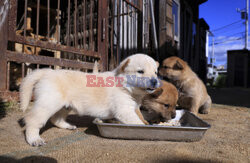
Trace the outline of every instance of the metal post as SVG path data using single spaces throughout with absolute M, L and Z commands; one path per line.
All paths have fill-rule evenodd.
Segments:
M 150 0 L 150 5 L 151 13 L 150 11 L 151 15 L 152 23 L 153 31 L 154 39 L 154 43 L 156 51 L 157 55 L 156 53 L 157 59 L 157 61 L 159 61 L 158 46 L 157 38 L 156 31 L 155 21 L 154 12 L 154 8 L 152 0 Z
M 212 75 L 214 71 L 214 37 L 213 35 L 212 44 L 212 63 L 211 61 L 212 69 Z
M 248 47 L 248 21 L 249 7 L 249 0 L 246 0 L 246 19 L 245 17 L 246 21 L 245 19 L 246 27 L 245 41 L 245 49 L 249 48 Z

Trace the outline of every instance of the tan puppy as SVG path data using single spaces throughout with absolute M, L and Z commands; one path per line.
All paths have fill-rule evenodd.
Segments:
M 114 71 L 106 73 L 96 73 L 91 74 L 78 71 L 64 70 L 56 70 L 46 69 L 34 71 L 23 80 L 20 91 L 21 108 L 24 112 L 27 108 L 32 95 L 32 91 L 34 90 L 35 97 L 34 106 L 24 118 L 26 126 L 26 139 L 29 144 L 35 146 L 39 146 L 44 144 L 44 140 L 39 135 L 39 131 L 46 123 L 49 118 L 51 118 L 51 122 L 59 128 L 75 129 L 76 127 L 66 122 L 65 119 L 71 108 L 80 115 L 88 115 L 93 117 L 97 117 L 101 119 L 108 119 L 115 118 L 121 122 L 127 124 L 144 124 L 135 111 L 140 107 L 141 101 L 145 94 L 150 93 L 155 90 L 159 83 L 157 79 L 157 72 L 158 64 L 150 57 L 143 54 L 137 54 L 129 57 L 122 62 Z M 145 85 L 142 79 L 147 79 Z
M 178 92 L 175 86 L 172 84 L 168 82 L 162 80 L 161 83 L 161 87 L 156 89 L 153 93 L 147 95 L 143 98 L 142 105 L 142 110 L 146 110 L 145 109 L 149 111 L 149 114 L 148 114 L 144 112 L 143 113 L 144 118 L 148 121 L 154 123 L 159 120 L 161 119 L 163 121 L 167 121 L 173 118 L 175 118 L 176 114 L 176 106 L 178 98 Z
M 198 77 L 191 69 L 186 62 L 181 59 L 177 57 L 172 57 L 168 58 L 163 61 L 162 66 L 159 71 L 160 75 L 167 78 L 176 86 L 179 91 L 179 97 L 178 104 L 182 107 L 196 114 L 198 113 L 198 111 L 203 114 L 207 114 L 210 110 L 211 104 L 211 99 L 207 92 L 205 85 L 203 83 Z

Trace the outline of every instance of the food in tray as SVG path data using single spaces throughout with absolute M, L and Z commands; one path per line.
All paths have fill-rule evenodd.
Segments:
M 153 125 L 169 126 L 181 126 L 181 124 L 180 120 L 183 115 L 185 112 L 184 110 L 178 110 L 180 111 L 176 111 L 176 117 L 175 118 L 170 120 L 166 122 L 161 122 Z
M 180 121 L 175 120 L 171 120 L 167 122 L 161 122 L 157 124 L 153 124 L 155 125 L 168 126 L 181 126 L 181 125 Z

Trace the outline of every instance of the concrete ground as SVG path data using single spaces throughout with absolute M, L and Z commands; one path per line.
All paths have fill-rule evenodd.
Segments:
M 213 104 L 211 111 L 208 115 L 203 115 L 199 114 L 199 117 L 211 124 L 212 127 L 208 130 L 201 141 L 197 142 L 181 142 L 159 141 L 124 140 L 103 138 L 99 134 L 96 126 L 92 124 L 92 118 L 69 115 L 68 121 L 78 126 L 78 130 L 66 130 L 57 128 L 48 123 L 42 131 L 41 135 L 48 143 L 41 147 L 30 147 L 25 141 L 23 132 L 25 131 L 18 122 L 23 117 L 23 113 L 14 109 L 10 111 L 3 117 L 0 116 L 0 162 L 85 162 L 242 162 L 249 162 L 250 155 L 249 150 L 250 144 L 249 133 L 250 108 L 244 107 Z

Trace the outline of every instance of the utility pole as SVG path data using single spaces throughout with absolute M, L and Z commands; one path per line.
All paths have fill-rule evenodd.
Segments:
M 249 8 L 249 0 L 246 0 L 246 12 L 245 23 L 246 27 L 245 40 L 245 49 L 249 48 L 248 47 L 248 22 Z

